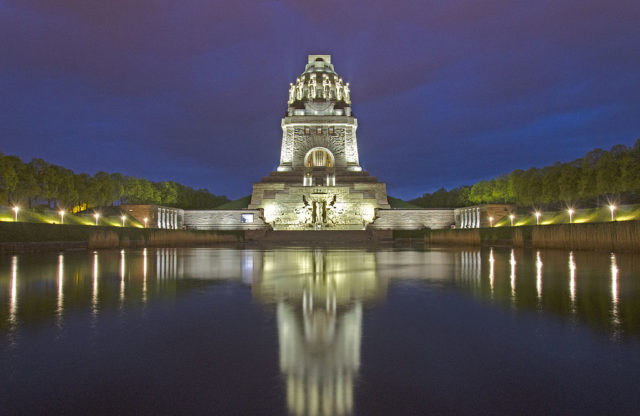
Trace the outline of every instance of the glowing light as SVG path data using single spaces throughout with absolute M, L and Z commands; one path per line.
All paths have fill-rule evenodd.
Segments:
M 536 211 L 535 214 L 536 218 L 536 222 L 538 226 L 540 224 L 540 220 L 541 214 L 539 211 Z
M 543 265 L 540 254 L 540 251 L 537 251 L 536 256 L 536 282 L 537 296 L 540 301 L 542 297 L 542 271 Z
M 17 222 L 18 220 L 18 213 L 20 209 L 18 206 L 14 206 L 12 209 L 14 212 L 14 222 Z
M 620 323 L 618 307 L 619 298 L 618 287 L 618 275 L 619 271 L 617 265 L 616 258 L 615 254 L 612 253 L 610 258 L 611 262 L 610 271 L 611 269 L 611 284 L 612 306 L 612 324 L 616 329 Z
M 64 292 L 63 294 L 64 286 L 64 257 L 61 253 L 58 258 L 58 283 L 57 304 L 57 308 L 56 312 L 58 324 L 59 326 L 62 322 L 64 301 Z
M 95 224 L 97 227 L 99 219 L 100 215 L 99 213 L 95 213 L 94 215 L 95 219 Z
M 148 257 L 147 248 L 143 248 L 143 280 L 142 295 L 142 299 L 143 303 L 146 303 L 147 299 L 147 281 L 148 267 L 147 263 L 148 261 Z
M 576 211 L 572 208 L 569 208 L 567 211 L 569 215 L 570 224 L 573 223 L 573 215 L 575 212 Z
M 121 218 L 122 222 L 122 227 L 126 226 L 125 225 L 126 217 L 124 214 Z
M 490 249 L 489 262 L 489 267 L 490 265 L 489 272 L 489 280 L 490 284 L 491 296 L 493 296 L 494 290 L 494 282 L 495 278 L 494 269 L 494 261 L 495 263 L 493 248 Z
M 60 219 L 60 223 L 63 224 L 64 214 L 65 216 L 65 212 L 66 211 L 62 210 L 60 212 L 59 210 Z
M 511 292 L 512 300 L 515 300 L 516 290 L 516 262 L 514 250 L 512 248 L 510 256 L 510 278 Z
M 148 220 L 149 219 L 145 217 L 143 220 L 144 222 L 144 227 L 147 228 Z M 146 255 L 146 252 L 145 253 Z
M 12 256 L 11 265 L 11 287 L 10 291 L 9 314 L 9 321 L 12 326 L 15 326 L 17 322 L 18 298 L 17 288 L 18 260 L 17 256 Z
M 512 228 L 514 224 L 514 221 L 515 215 L 511 214 L 509 216 L 511 224 Z
M 94 317 L 98 314 L 98 288 L 99 290 L 98 283 L 99 272 L 98 265 L 98 256 L 97 252 L 94 252 L 93 265 L 93 277 L 92 300 L 92 313 Z
M 121 253 L 120 270 L 121 281 L 120 290 L 120 298 L 121 304 L 124 300 L 125 292 L 125 250 L 121 250 L 120 255 Z
M 569 254 L 569 264 L 570 280 L 569 284 L 570 298 L 573 312 L 575 312 L 576 288 L 575 276 L 576 274 L 576 264 L 574 258 L 574 253 L 571 251 Z
M 493 222 L 494 218 L 491 216 L 489 217 L 490 227 L 493 227 Z
M 614 213 L 616 209 L 616 206 L 612 204 L 608 206 L 611 212 L 611 221 L 615 221 Z

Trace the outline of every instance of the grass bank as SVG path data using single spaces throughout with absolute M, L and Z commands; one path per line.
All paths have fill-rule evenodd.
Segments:
M 563 224 L 539 226 L 504 227 L 494 228 L 431 230 L 419 231 L 423 236 L 425 243 L 429 245 L 451 245 L 466 246 L 491 245 L 521 247 L 601 250 L 621 252 L 626 251 L 640 251 L 640 221 L 625 221 L 621 222 L 587 223 L 577 224 Z
M 49 247 L 61 248 L 68 247 L 85 247 L 91 249 L 142 246 L 172 246 L 203 245 L 221 243 L 235 243 L 244 240 L 244 233 L 240 231 L 209 231 L 145 229 L 129 227 L 110 227 L 32 223 L 14 223 L 0 222 L 0 251 L 11 251 L 47 249 Z

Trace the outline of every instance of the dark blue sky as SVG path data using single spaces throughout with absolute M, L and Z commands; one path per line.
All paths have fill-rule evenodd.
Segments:
M 251 184 L 278 165 L 281 140 L 280 118 L 285 114 L 289 83 L 304 70 L 307 54 L 330 53 L 337 72 L 352 86 L 353 109 L 359 121 L 358 135 L 361 165 L 386 183 L 389 194 L 408 199 L 439 188 L 472 183 L 510 170 L 576 159 L 592 148 L 632 143 L 640 137 L 640 4 L 639 0 L 470 1 L 448 0 L 249 1 L 161 0 L 0 0 L 0 151 L 28 160 L 37 156 L 80 172 L 115 171 L 156 180 L 173 180 L 234 198 L 251 193 Z

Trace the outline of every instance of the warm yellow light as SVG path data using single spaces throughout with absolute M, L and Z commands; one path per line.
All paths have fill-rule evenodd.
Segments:
M 567 211 L 569 215 L 570 223 L 573 223 L 573 215 L 575 211 L 573 210 L 575 209 L 569 208 Z
M 98 223 L 98 222 L 100 215 L 99 213 L 95 213 L 94 215 L 95 219 L 95 224 L 97 227 Z
M 616 208 L 616 206 L 612 204 L 610 206 L 609 204 L 609 208 L 611 212 L 611 221 L 614 221 L 614 212 Z
M 15 215 L 14 216 L 14 221 L 17 222 L 18 218 L 18 211 L 21 209 L 17 206 L 15 206 L 11 209 L 13 209 Z
M 540 223 L 540 219 L 541 213 L 538 211 L 535 212 L 535 213 L 537 225 L 541 224 Z
M 126 217 L 124 214 L 121 218 L 122 220 L 122 224 L 123 228 L 125 225 Z
M 145 228 L 147 227 L 148 219 L 146 216 L 143 220 L 144 222 Z
M 512 214 L 510 214 L 509 217 L 511 222 L 511 226 L 515 225 L 513 223 L 515 216 Z
M 59 210 L 59 214 L 61 219 L 61 224 L 63 224 L 63 220 L 65 213 L 64 209 L 63 211 L 62 209 L 60 212 Z
M 489 217 L 490 227 L 493 227 L 493 222 L 494 218 L 491 216 Z

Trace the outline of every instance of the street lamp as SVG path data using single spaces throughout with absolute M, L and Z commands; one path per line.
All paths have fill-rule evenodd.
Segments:
M 515 216 L 512 214 L 510 214 L 509 217 L 511 222 L 511 226 L 513 227 L 513 223 Z
M 145 228 L 147 228 L 148 218 L 146 217 L 143 219 Z
M 570 221 L 570 225 L 572 222 L 572 218 L 575 211 L 573 210 L 575 209 L 569 208 L 567 212 L 568 212 Z
M 125 224 L 126 216 L 124 215 L 121 217 L 122 221 L 122 225 L 124 228 Z
M 14 222 L 17 222 L 18 220 L 18 213 L 20 208 L 18 206 L 14 206 L 13 208 L 14 214 Z
M 99 213 L 95 213 L 94 215 L 95 219 L 95 224 L 97 227 L 98 223 L 98 222 L 100 215 Z
M 611 221 L 614 221 L 614 212 L 616 208 L 616 206 L 612 204 L 610 206 L 609 204 L 609 208 L 611 212 Z
M 490 227 L 493 227 L 493 222 L 494 218 L 491 216 L 489 217 Z
M 539 225 L 539 222 L 541 214 L 539 211 L 536 211 L 535 213 L 537 225 Z
M 61 219 L 61 224 L 63 224 L 63 220 L 65 212 L 66 211 L 62 210 L 58 212 L 60 213 L 59 214 Z

